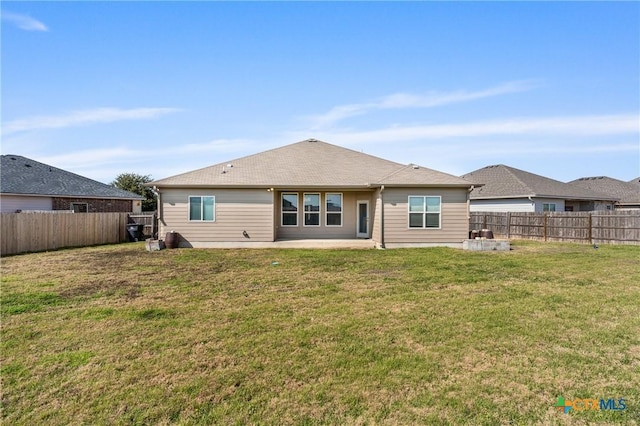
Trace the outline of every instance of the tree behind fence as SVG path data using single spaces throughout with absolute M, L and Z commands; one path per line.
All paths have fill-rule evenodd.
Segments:
M 125 242 L 128 238 L 126 227 L 128 220 L 128 213 L 79 213 L 40 212 L 26 213 L 1 213 L 0 218 L 0 255 L 7 255 L 20 253 L 53 250 L 65 247 L 74 247 Z
M 470 217 L 470 230 L 490 229 L 497 238 L 526 239 L 534 239 L 548 241 L 567 241 L 587 243 L 640 244 L 640 210 L 615 210 L 609 211 L 575 212 L 546 212 L 542 213 L 524 212 L 471 212 Z

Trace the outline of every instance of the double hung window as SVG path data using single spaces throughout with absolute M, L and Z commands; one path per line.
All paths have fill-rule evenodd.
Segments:
M 342 226 L 342 194 L 338 193 L 326 193 L 325 197 L 326 211 L 326 226 Z
M 298 193 L 282 193 L 281 204 L 282 226 L 298 226 Z
M 304 226 L 320 226 L 320 193 L 304 193 Z

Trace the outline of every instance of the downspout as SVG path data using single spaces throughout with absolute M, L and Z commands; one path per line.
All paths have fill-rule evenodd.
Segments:
M 161 191 L 154 185 L 152 189 L 152 191 L 157 197 L 158 220 L 161 220 L 162 216 L 162 210 Z
M 381 239 L 380 248 L 384 249 L 385 247 L 385 228 L 384 207 L 384 198 L 383 193 L 385 188 L 382 184 L 380 188 L 381 211 Z
M 152 191 L 157 197 L 157 220 L 159 224 L 162 220 L 163 206 L 161 198 L 161 191 L 154 185 L 152 189 Z M 159 235 L 160 233 L 160 229 L 159 225 L 157 231 Z M 162 222 L 163 224 L 164 226 L 164 222 Z
M 475 189 L 475 186 L 473 185 L 472 184 L 468 191 L 467 198 L 467 216 L 469 221 L 471 219 L 470 210 L 470 196 L 471 192 Z
M 532 203 L 534 213 L 536 211 L 535 207 L 535 203 L 534 200 L 533 200 L 531 195 L 527 196 L 528 200 Z

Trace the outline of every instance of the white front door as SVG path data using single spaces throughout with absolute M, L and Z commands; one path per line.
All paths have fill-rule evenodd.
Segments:
M 369 201 L 357 201 L 357 238 L 369 238 Z

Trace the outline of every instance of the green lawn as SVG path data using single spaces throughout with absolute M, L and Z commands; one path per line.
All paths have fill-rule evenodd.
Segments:
M 474 253 L 445 248 L 385 250 L 209 250 L 186 249 L 146 252 L 142 243 L 85 248 L 2 258 L 2 371 L 2 415 L 4 424 L 483 424 L 640 424 L 640 247 L 515 242 L 511 252 Z M 625 399 L 626 411 L 572 410 L 566 415 L 554 407 L 559 398 Z

